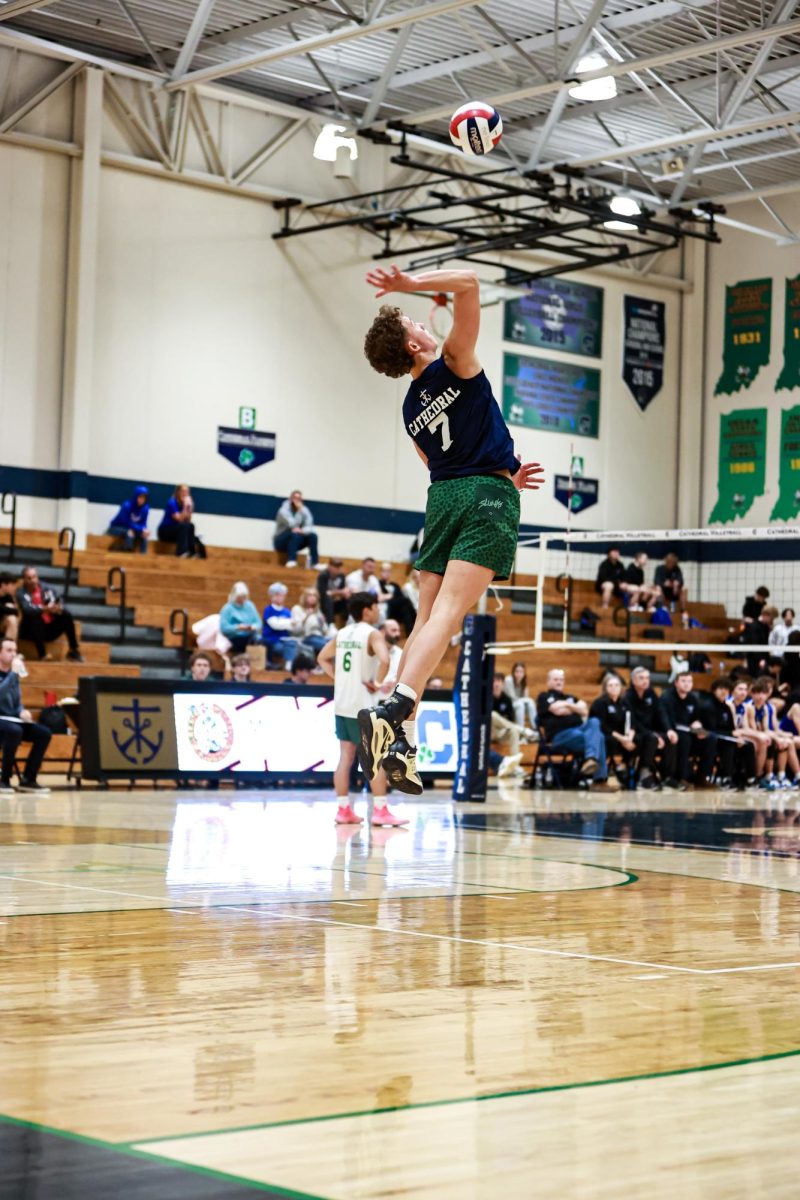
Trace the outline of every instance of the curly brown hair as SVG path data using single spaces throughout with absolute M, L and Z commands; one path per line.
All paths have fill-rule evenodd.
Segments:
M 364 347 L 365 356 L 375 370 L 392 378 L 398 378 L 409 372 L 413 365 L 414 360 L 406 345 L 406 332 L 401 322 L 402 312 L 397 306 L 382 305 L 365 338 Z

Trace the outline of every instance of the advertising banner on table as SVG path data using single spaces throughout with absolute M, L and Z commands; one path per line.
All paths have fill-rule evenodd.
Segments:
M 666 307 L 664 302 L 624 295 L 623 361 L 623 379 L 641 410 L 645 410 L 663 386 L 665 346 L 665 317 Z
M 763 494 L 765 483 L 767 408 L 736 411 L 720 415 L 720 434 L 718 464 L 718 498 L 708 521 L 725 523 L 746 515 L 755 498 Z
M 502 401 L 503 414 L 509 424 L 538 430 L 597 438 L 599 434 L 600 372 L 596 369 L 544 358 L 505 353 L 504 358 Z
M 800 386 L 800 274 L 792 279 L 786 278 L 784 336 L 784 358 L 783 367 L 776 384 L 776 390 L 789 390 Z
M 486 799 L 491 727 L 492 695 L 492 680 L 495 658 L 485 654 L 485 647 L 496 639 L 496 620 L 493 616 L 469 614 L 464 618 L 459 656 L 453 691 L 458 731 L 458 762 L 452 792 L 454 800 L 482 801 Z
M 569 280 L 557 278 L 546 278 L 532 281 L 527 295 L 505 302 L 504 321 L 504 336 L 506 340 L 536 347 L 561 350 L 574 354 L 600 358 L 602 347 L 603 289 Z
M 795 519 L 800 511 L 800 406 L 782 411 L 780 444 L 779 495 L 769 519 L 787 521 Z
M 772 279 L 742 281 L 726 288 L 723 357 L 723 371 L 716 385 L 714 394 L 732 394 L 751 385 L 761 368 L 769 362 L 771 335 Z

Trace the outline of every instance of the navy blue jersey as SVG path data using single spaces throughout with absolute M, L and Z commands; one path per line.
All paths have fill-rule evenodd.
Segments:
M 506 470 L 515 475 L 519 465 L 514 453 L 514 444 L 485 373 L 481 371 L 470 379 L 462 379 L 450 370 L 442 356 L 427 366 L 420 376 L 411 382 L 403 404 L 403 417 L 407 432 L 428 459 L 431 482 Z

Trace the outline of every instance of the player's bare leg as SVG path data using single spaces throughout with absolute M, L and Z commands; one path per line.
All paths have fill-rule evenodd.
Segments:
M 363 819 L 357 816 L 352 808 L 349 793 L 349 784 L 351 771 L 356 755 L 356 747 L 352 742 L 340 741 L 340 758 L 334 773 L 334 784 L 338 805 L 335 823 L 341 825 L 359 825 L 363 823 Z
M 484 593 L 494 577 L 492 569 L 461 560 L 450 560 L 427 617 L 414 627 L 414 640 L 406 646 L 395 691 L 383 704 L 361 711 L 358 716 L 361 738 L 358 754 L 362 767 L 369 778 L 384 761 L 392 787 L 418 795 L 423 788 L 416 769 L 415 751 L 400 734 L 406 722 L 410 723 L 419 696 L 442 658 L 453 635 L 460 630 L 463 619 Z M 398 740 L 407 743 L 397 747 Z

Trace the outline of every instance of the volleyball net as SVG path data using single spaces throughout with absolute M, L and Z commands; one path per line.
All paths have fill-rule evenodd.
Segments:
M 767 605 L 782 610 L 800 607 L 800 527 L 771 526 L 727 529 L 664 529 L 563 532 L 549 531 L 520 538 L 520 550 L 533 552 L 533 571 L 517 570 L 511 583 L 493 589 L 500 610 L 517 618 L 511 624 L 522 636 L 489 643 L 487 653 L 502 655 L 532 650 L 607 651 L 623 649 L 630 654 L 651 654 L 658 648 L 676 653 L 763 653 L 765 641 L 746 638 L 748 627 L 742 616 L 743 602 L 760 588 L 768 590 Z M 595 586 L 600 566 L 615 546 L 626 570 L 637 561 L 650 591 L 641 604 L 631 604 L 631 592 L 616 589 L 606 609 Z M 668 554 L 676 554 L 686 593 L 679 598 L 662 592 L 657 602 L 653 602 L 656 573 Z M 782 645 L 783 653 L 796 653 L 800 647 Z M 528 552 L 517 560 L 532 559 Z

